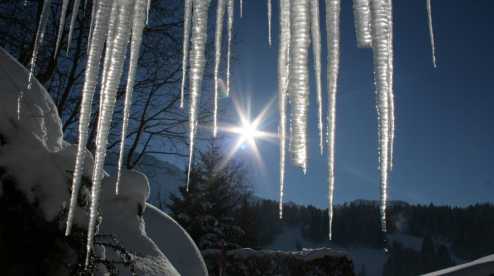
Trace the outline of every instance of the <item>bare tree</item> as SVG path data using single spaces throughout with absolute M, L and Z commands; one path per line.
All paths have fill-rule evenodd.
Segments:
M 188 145 L 189 137 L 187 108 L 181 109 L 179 105 L 182 74 L 183 16 L 183 0 L 154 0 L 150 10 L 149 21 L 144 30 L 135 83 L 126 146 L 127 151 L 126 168 L 132 170 L 145 154 L 188 156 Z M 67 41 L 73 3 L 69 3 L 60 48 L 55 52 L 61 9 L 61 0 L 53 0 L 51 7 L 51 12 L 35 72 L 36 78 L 44 85 L 56 104 L 62 121 L 65 139 L 71 142 L 76 142 L 79 110 L 87 54 L 88 40 L 91 18 L 92 0 L 81 1 L 73 35 L 67 55 Z M 44 0 L 35 1 L 3 0 L 0 5 L 0 45 L 27 67 L 33 50 L 37 26 Z M 114 113 L 110 132 L 108 150 L 119 151 L 123 96 L 125 89 L 125 83 L 121 82 L 117 99 L 117 108 Z M 212 120 L 212 101 L 205 98 L 214 98 L 205 96 L 200 107 L 199 130 L 198 139 L 208 139 L 211 135 L 208 128 Z M 214 42 L 210 34 L 206 49 L 206 57 L 207 61 L 203 89 L 203 95 L 211 91 L 214 48 Z M 97 86 L 86 148 L 93 150 L 97 124 L 99 91 Z M 220 106 L 220 120 L 228 120 L 227 103 Z M 238 57 L 234 55 L 232 61 L 237 61 Z M 211 27 L 209 33 L 214 33 Z M 212 12 L 215 5 L 211 5 Z

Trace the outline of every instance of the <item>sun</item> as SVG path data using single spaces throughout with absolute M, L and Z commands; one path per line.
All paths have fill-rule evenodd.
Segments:
M 255 138 L 256 138 L 262 135 L 260 133 L 257 129 L 257 125 L 255 122 L 253 123 L 247 121 L 243 121 L 245 122 L 242 122 L 242 127 L 238 129 L 240 130 L 238 132 L 241 134 L 240 139 L 242 142 L 245 141 L 249 142 L 250 144 L 254 144 L 255 142 Z

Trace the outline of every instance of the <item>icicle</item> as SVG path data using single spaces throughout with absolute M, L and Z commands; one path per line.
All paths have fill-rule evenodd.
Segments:
M 75 209 L 77 204 L 77 200 L 86 150 L 85 147 L 87 140 L 88 125 L 91 112 L 91 107 L 99 69 L 99 66 L 106 34 L 108 27 L 108 17 L 107 15 L 110 11 L 112 2 L 108 1 L 99 1 L 93 28 L 94 29 L 91 50 L 88 54 L 87 65 L 86 64 L 84 87 L 83 85 L 81 107 L 79 119 L 79 126 L 78 149 L 76 160 L 76 164 L 74 170 L 71 197 L 66 229 L 66 235 L 70 235 Z
M 87 41 L 87 50 L 88 54 L 90 50 L 92 36 L 94 23 L 94 20 L 96 16 L 96 8 L 98 4 L 98 0 L 93 0 L 92 7 L 91 17 L 91 21 L 90 28 Z
M 119 11 L 118 15 L 117 26 L 111 51 L 111 62 L 109 72 L 104 89 L 101 93 L 105 94 L 102 111 L 100 115 L 100 126 L 96 138 L 96 146 L 95 161 L 92 179 L 91 200 L 87 245 L 86 266 L 88 265 L 90 253 L 93 245 L 93 241 L 97 219 L 101 186 L 101 182 L 103 175 L 103 169 L 106 152 L 107 140 L 110 128 L 110 124 L 114 108 L 118 86 L 121 77 L 125 55 L 129 38 L 132 19 L 132 13 L 134 5 L 132 0 L 119 0 Z
M 75 23 L 77 16 L 80 3 L 80 0 L 74 0 L 74 4 L 71 19 L 71 23 L 70 25 L 68 39 L 67 44 L 68 42 L 67 49 L 67 53 L 69 52 L 71 44 L 71 40 Z
M 436 59 L 435 54 L 434 39 L 432 23 L 431 8 L 431 0 L 428 0 L 426 1 L 427 5 L 428 19 L 429 25 L 430 35 L 432 50 L 433 60 L 434 68 L 436 68 Z
M 112 1 L 113 2 L 111 11 L 109 15 L 109 20 L 108 31 L 106 35 L 105 55 L 103 61 L 104 59 L 101 81 L 101 87 L 100 91 L 104 91 L 106 86 L 107 82 L 108 75 L 110 70 L 111 58 L 112 53 L 111 52 L 113 45 L 114 38 L 117 25 L 116 25 L 119 12 L 119 0 Z M 100 92 L 99 107 L 99 113 L 97 125 L 97 134 L 100 130 L 101 126 L 101 117 L 103 106 L 104 98 L 104 94 Z
M 187 62 L 189 43 L 190 30 L 192 11 L 192 0 L 185 0 L 184 3 L 184 28 L 183 49 L 182 72 L 181 96 L 181 98 L 180 107 L 183 108 L 184 98 L 184 94 L 185 80 L 186 74 Z
M 374 64 L 375 80 L 377 95 L 377 106 L 379 125 L 379 165 L 380 175 L 381 197 L 381 218 L 382 230 L 386 232 L 386 216 L 385 216 L 387 196 L 387 188 L 389 157 L 389 135 L 390 131 L 389 124 L 389 89 L 388 84 L 389 50 L 388 19 L 389 3 L 387 6 L 384 0 L 371 0 L 371 11 L 372 41 L 374 57 Z
M 289 147 L 291 162 L 293 166 L 301 167 L 305 174 L 307 163 L 307 129 L 309 98 L 308 52 L 308 48 L 310 44 L 309 29 L 309 5 L 308 0 L 291 0 L 291 11 L 290 15 L 291 21 L 290 61 L 289 70 L 289 94 L 291 106 L 291 118 L 290 123 L 291 135 Z
M 210 0 L 193 0 L 193 18 L 192 39 L 191 37 L 192 47 L 190 53 L 190 57 L 189 61 L 190 65 L 190 71 L 189 75 L 190 87 L 189 114 L 190 141 L 189 162 L 187 181 L 187 191 L 191 174 L 195 135 L 197 124 L 199 104 L 201 95 L 201 87 L 205 63 L 205 46 L 207 38 L 207 31 L 208 9 L 210 4 Z
M 23 97 L 23 91 L 19 91 L 18 100 L 17 115 L 18 122 L 20 120 L 21 106 L 21 101 Z
M 392 5 L 392 0 L 388 0 L 389 9 L 388 12 L 388 19 L 389 29 L 388 36 L 389 34 L 388 52 L 389 50 L 388 59 L 388 76 L 389 98 L 389 105 L 390 111 L 389 109 L 390 130 L 389 134 L 390 140 L 389 144 L 390 146 L 389 154 L 390 162 L 389 161 L 390 171 L 394 170 L 393 169 L 393 159 L 394 137 L 395 126 L 394 103 L 393 80 L 394 65 L 393 50 L 393 25 L 392 10 L 393 12 Z
M 318 107 L 318 124 L 320 143 L 320 148 L 321 156 L 323 153 L 323 133 L 322 110 L 322 95 L 321 72 L 321 42 L 320 21 L 319 4 L 319 0 L 310 0 L 311 33 L 313 50 L 314 68 L 316 83 L 316 95 Z
M 326 0 L 326 26 L 328 41 L 328 63 L 327 67 L 328 107 L 328 136 L 327 140 L 328 146 L 328 192 L 329 214 L 329 238 L 331 241 L 332 235 L 333 205 L 334 186 L 335 178 L 334 174 L 335 154 L 335 138 L 336 116 L 336 108 L 337 82 L 339 70 L 340 40 L 340 0 Z
M 271 0 L 268 0 L 267 6 L 268 10 L 268 30 L 268 35 L 269 47 L 271 47 L 271 25 L 272 9 Z
M 151 0 L 147 0 L 147 6 L 146 21 L 146 25 L 148 24 L 149 20 L 149 15 L 151 4 Z
M 64 28 L 65 24 L 65 18 L 69 0 L 63 0 L 59 27 L 57 38 L 55 53 L 58 51 L 59 46 Z
M 353 0 L 354 17 L 357 39 L 357 44 L 359 48 L 368 48 L 372 47 L 372 43 L 370 13 L 370 7 L 369 0 Z
M 214 119 L 213 136 L 216 137 L 217 131 L 217 120 L 218 98 L 218 83 L 219 85 L 218 79 L 219 71 L 221 56 L 221 50 L 224 16 L 226 4 L 226 0 L 218 0 L 217 6 L 216 17 L 215 43 L 215 56 L 214 79 Z
M 118 168 L 116 187 L 116 194 L 118 194 L 120 177 L 121 177 L 121 172 L 125 147 L 125 142 L 131 103 L 134 83 L 136 72 L 137 64 L 139 57 L 139 52 L 142 40 L 142 36 L 146 18 L 147 16 L 147 0 L 136 0 L 135 5 L 132 29 L 130 58 L 129 65 L 129 70 L 126 87 L 126 93 L 125 98 L 121 141 Z
M 227 51 L 227 83 L 226 94 L 229 95 L 230 91 L 230 75 L 231 45 L 233 34 L 232 35 L 233 30 L 234 10 L 234 0 L 227 0 L 228 2 L 227 8 L 228 12 L 227 25 L 228 38 Z
M 286 117 L 287 97 L 289 61 L 290 35 L 290 0 L 280 0 L 279 33 L 278 69 L 278 107 L 280 120 L 279 123 L 278 132 L 280 144 L 280 201 L 279 206 L 280 214 L 280 218 L 282 218 L 283 210 L 283 201 L 284 179 L 285 162 L 286 142 Z
M 240 18 L 242 18 L 243 8 L 243 0 L 240 0 Z
M 31 67 L 29 75 L 28 85 L 28 89 L 31 89 L 32 82 L 32 78 L 35 72 L 36 62 L 39 48 L 43 41 L 46 24 L 48 19 L 50 10 L 51 0 L 45 0 L 44 4 L 43 5 L 42 12 L 38 28 L 36 35 L 34 46 L 33 53 L 31 60 Z M 22 94 L 21 97 L 22 99 Z

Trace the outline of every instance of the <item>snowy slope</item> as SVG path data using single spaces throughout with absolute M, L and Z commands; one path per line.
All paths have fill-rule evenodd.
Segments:
M 477 260 L 472 262 L 456 266 L 438 271 L 426 274 L 423 276 L 483 276 L 494 275 L 494 255 L 490 255 Z

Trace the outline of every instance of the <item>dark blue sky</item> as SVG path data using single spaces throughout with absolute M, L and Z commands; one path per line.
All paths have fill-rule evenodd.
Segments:
M 437 62 L 437 68 L 433 67 L 425 0 L 403 1 L 394 1 L 394 33 L 396 132 L 394 166 L 389 178 L 389 198 L 417 204 L 444 204 L 461 206 L 494 200 L 494 16 L 494 1 L 486 0 L 466 1 L 462 0 L 432 1 L 432 10 Z M 372 51 L 357 48 L 351 1 L 343 0 L 341 12 L 341 52 L 337 102 L 335 203 L 339 204 L 359 198 L 379 200 L 378 151 L 378 134 Z M 240 63 L 233 69 L 231 99 L 243 102 L 250 97 L 252 117 L 256 116 L 277 94 L 278 1 L 273 1 L 273 45 L 269 49 L 266 1 L 244 1 L 243 18 L 239 18 L 239 2 L 235 8 L 235 24 L 238 42 L 236 49 L 241 57 Z M 312 83 L 309 122 L 309 161 L 306 175 L 298 168 L 292 167 L 287 159 L 284 201 L 290 200 L 305 205 L 310 204 L 323 208 L 327 207 L 327 179 L 326 146 L 323 155 L 318 154 L 317 108 L 313 83 L 313 61 L 309 65 Z M 276 139 L 270 143 L 259 139 L 257 143 L 264 165 L 263 169 L 248 148 L 237 155 L 253 160 L 258 196 L 279 200 L 279 147 Z M 279 120 L 276 101 L 271 107 L 261 130 L 276 134 Z M 326 112 L 326 39 L 324 1 L 321 1 L 321 25 L 323 36 L 323 92 Z

